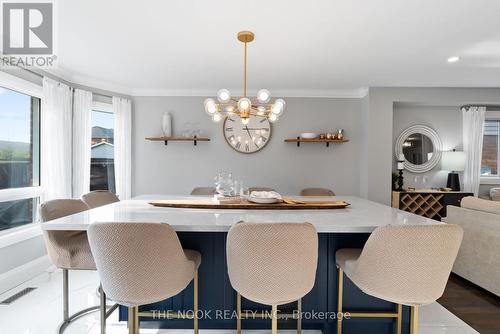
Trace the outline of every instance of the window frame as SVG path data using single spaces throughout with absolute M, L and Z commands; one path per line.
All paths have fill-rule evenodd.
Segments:
M 4 248 L 16 243 L 33 238 L 42 234 L 42 232 L 39 226 L 39 221 L 32 221 L 34 222 L 8 229 L 0 232 L 0 248 Z M 43 95 L 43 87 L 40 85 L 4 72 L 0 71 L 0 87 L 8 89 L 27 95 L 38 98 L 42 101 Z M 38 186 L 3 189 L 0 190 L 0 202 L 4 202 L 17 200 L 30 199 L 40 197 L 42 193 L 42 184 Z M 41 153 L 40 151 L 38 162 L 40 163 Z M 37 131 L 40 132 L 40 124 Z M 40 113 L 41 115 L 41 104 L 40 106 Z
M 480 184 L 483 185 L 499 185 L 500 183 L 500 172 L 498 175 L 486 176 L 481 176 L 480 179 Z M 486 114 L 485 120 L 488 121 L 500 121 L 500 111 L 487 111 Z M 498 158 L 499 162 L 498 162 L 500 167 L 500 145 L 499 148 L 499 156 Z

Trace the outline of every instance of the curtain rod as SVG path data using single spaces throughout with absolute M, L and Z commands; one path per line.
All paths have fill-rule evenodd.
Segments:
M 49 73 L 45 73 L 43 74 L 39 73 L 36 71 L 22 67 L 18 66 L 18 68 L 19 68 L 34 75 L 39 77 L 42 78 L 46 76 L 48 77 L 52 77 L 52 79 L 57 79 L 58 81 L 62 81 L 69 86 L 74 91 L 75 88 L 73 83 L 69 82 Z M 91 89 L 87 89 L 90 91 L 94 94 L 99 95 L 105 97 L 112 98 L 113 96 L 114 95 L 105 94 L 98 92 L 95 91 Z M 116 94 L 116 96 L 122 97 L 126 95 L 122 94 Z M 78 85 L 87 88 L 92 88 L 90 87 L 84 86 L 82 85 Z

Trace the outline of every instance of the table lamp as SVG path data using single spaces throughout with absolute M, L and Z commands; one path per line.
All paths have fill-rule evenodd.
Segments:
M 465 170 L 466 156 L 465 152 L 461 152 L 454 149 L 453 151 L 443 152 L 442 157 L 441 165 L 443 170 L 447 170 L 451 172 L 448 175 L 447 184 L 447 188 L 451 188 L 454 191 L 460 191 L 460 187 L 459 174 L 456 172 L 461 172 Z

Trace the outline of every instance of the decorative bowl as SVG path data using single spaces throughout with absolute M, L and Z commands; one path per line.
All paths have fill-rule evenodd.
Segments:
M 271 204 L 281 202 L 281 199 L 277 198 L 264 198 L 249 196 L 248 199 L 248 201 L 255 203 L 264 204 Z
M 301 133 L 300 136 L 301 138 L 306 139 L 314 139 L 319 137 L 320 136 L 316 133 Z

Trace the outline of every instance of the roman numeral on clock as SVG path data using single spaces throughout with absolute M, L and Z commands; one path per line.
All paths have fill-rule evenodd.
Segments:
M 262 136 L 260 136 L 260 140 L 264 142 L 268 139 L 267 138 Z
M 236 149 L 239 149 L 241 146 L 241 142 L 237 142 L 235 146 Z
M 233 130 L 233 127 L 227 127 L 226 126 L 225 131 L 230 132 L 234 131 Z

